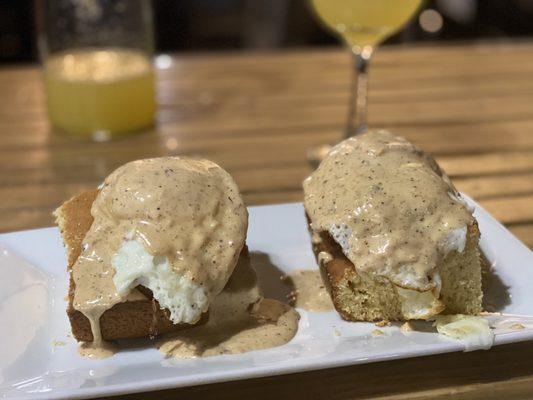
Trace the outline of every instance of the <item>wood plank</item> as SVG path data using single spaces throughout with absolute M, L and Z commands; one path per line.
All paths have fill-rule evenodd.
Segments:
M 523 223 L 522 224 L 510 225 L 506 227 L 527 246 L 533 249 L 533 223 Z
M 0 232 L 9 232 L 36 228 L 40 228 L 54 225 L 54 219 L 51 213 L 55 207 L 45 207 L 43 208 L 26 208 L 17 210 L 13 209 L 6 211 L 0 211 L 0 218 L 2 222 L 0 226 Z
M 455 185 L 459 190 L 469 194 L 479 200 L 489 197 L 505 197 L 514 195 L 529 194 L 533 194 L 533 173 L 527 173 L 523 174 L 494 176 L 486 176 L 466 178 L 458 178 L 453 181 Z
M 522 196 L 517 196 L 501 198 L 479 200 L 480 204 L 497 219 L 501 222 L 507 224 L 529 222 L 533 222 L 533 195 L 526 195 Z
M 510 152 L 508 153 L 493 153 L 476 155 L 458 156 L 449 156 L 437 157 L 438 162 L 448 175 L 452 176 L 468 176 L 509 173 L 516 172 L 525 172 L 533 170 L 533 152 Z
M 187 110 L 172 108 L 161 109 L 159 113 L 159 121 L 170 126 L 179 133 L 194 130 L 243 130 L 252 127 L 263 129 L 275 129 L 281 127 L 302 128 L 310 126 L 342 126 L 346 117 L 347 104 L 336 104 L 310 105 L 304 108 L 294 107 L 275 108 L 271 110 L 250 101 L 239 102 L 233 105 L 229 102 L 223 101 L 192 113 Z M 529 103 L 533 97 L 525 95 L 517 95 L 507 101 L 491 98 L 429 100 L 412 103 L 404 103 L 400 102 L 395 104 L 375 103 L 370 98 L 369 113 L 369 125 L 375 127 L 397 125 L 433 125 L 451 123 L 477 123 L 504 120 L 522 120 L 531 118 L 531 109 Z M 474 108 L 477 113 L 471 113 Z
M 285 93 L 298 87 L 308 94 L 323 94 L 327 86 L 321 87 L 322 83 L 336 88 L 347 96 L 350 59 L 344 51 L 331 51 L 327 56 L 322 52 L 301 52 L 302 64 L 306 65 L 314 61 L 313 68 L 302 68 L 300 64 L 287 63 L 281 56 L 269 57 L 270 63 L 254 63 L 244 70 L 235 69 L 242 57 L 236 57 L 237 62 L 226 56 L 220 64 L 229 63 L 232 67 L 205 70 L 205 74 L 197 68 L 193 56 L 179 56 L 178 68 L 160 72 L 161 90 L 173 94 L 177 92 L 180 98 L 189 97 L 183 90 L 190 86 L 196 97 L 209 89 L 209 93 L 218 91 L 221 84 L 233 93 L 238 85 L 240 93 L 249 91 L 248 84 L 256 88 L 261 98 L 267 96 L 272 89 L 276 93 Z M 400 91 L 404 88 L 410 91 L 421 89 L 439 96 L 438 89 L 449 90 L 452 81 L 467 94 L 477 93 L 467 88 L 479 85 L 492 85 L 499 79 L 499 96 L 506 91 L 511 95 L 530 85 L 529 72 L 533 66 L 533 58 L 524 58 L 524 53 L 517 55 L 510 54 L 506 60 L 495 60 L 493 53 L 487 52 L 466 54 L 461 63 L 447 57 L 446 52 L 436 52 L 429 63 L 422 58 L 417 59 L 417 70 L 402 64 L 402 57 L 394 59 L 392 64 L 379 55 L 390 52 L 379 53 L 372 68 L 373 74 L 371 95 L 385 89 L 384 99 L 390 99 L 390 94 L 397 93 L 400 98 L 410 98 Z M 22 74 L 10 74 L 3 72 L 10 78 L 2 82 L 5 88 L 16 90 L 16 96 L 5 97 L 7 106 L 12 105 L 15 111 L 28 112 L 28 100 L 32 104 L 38 103 L 43 109 L 42 95 L 37 72 L 33 70 L 27 70 Z M 165 81 L 165 76 L 181 79 L 176 82 Z M 480 56 L 486 58 L 485 69 L 475 68 L 485 61 Z M 516 80 L 522 74 L 521 82 Z M 307 83 L 313 79 L 313 86 Z M 180 82 L 183 86 L 174 86 Z M 36 90 L 40 95 L 35 96 Z M 472 65 L 465 65 L 467 61 Z
M 347 104 L 349 94 L 349 70 L 339 70 L 318 81 L 313 77 L 297 72 L 285 85 L 278 87 L 279 83 L 265 86 L 264 81 L 273 78 L 241 77 L 239 81 L 233 82 L 223 76 L 218 76 L 210 82 L 203 80 L 193 83 L 187 79 L 188 87 L 182 87 L 176 83 L 160 83 L 158 90 L 158 99 L 161 107 L 178 106 L 199 108 L 219 103 L 245 103 L 253 100 L 253 104 L 262 104 L 271 107 L 301 106 L 308 104 Z M 402 77 L 387 79 L 389 75 L 376 72 L 372 75 L 370 98 L 372 103 L 417 102 L 431 99 L 435 100 L 463 98 L 489 97 L 503 100 L 518 95 L 532 96 L 533 86 L 529 73 L 531 68 L 522 74 L 513 73 L 511 77 L 504 73 L 498 76 L 479 74 L 471 77 L 456 76 L 446 77 L 440 76 L 433 81 L 429 82 L 418 75 L 409 80 Z M 41 85 L 25 87 L 27 93 L 35 93 L 31 96 L 17 94 L 13 99 L 10 95 L 0 99 L 0 116 L 9 115 L 35 119 L 44 118 L 45 111 L 44 96 Z M 11 83 L 19 86 L 23 83 Z M 234 90 L 237 85 L 240 91 Z
M 305 152 L 308 147 L 322 143 L 339 140 L 339 129 L 319 128 L 294 132 L 282 126 L 277 130 L 264 130 L 254 135 L 250 132 L 235 136 L 218 131 L 183 134 L 176 133 L 172 125 L 166 125 L 156 134 L 133 137 L 128 140 L 128 147 L 119 141 L 103 144 L 69 141 L 58 139 L 53 143 L 54 153 L 49 153 L 48 147 L 30 146 L 0 146 L 0 167 L 9 170 L 39 168 L 50 163 L 60 166 L 62 162 L 77 163 L 84 161 L 91 163 L 95 160 L 105 164 L 110 157 L 124 162 L 147 155 L 182 154 L 199 154 L 207 156 L 227 154 L 229 165 L 238 161 L 233 159 L 237 153 L 243 162 L 249 159 L 251 164 L 242 163 L 247 166 L 270 161 L 284 163 L 294 160 L 305 163 Z M 424 149 L 435 154 L 455 154 L 476 151 L 488 151 L 501 147 L 507 152 L 459 157 L 438 157 L 448 173 L 452 175 L 500 173 L 530 170 L 533 158 L 531 150 L 518 152 L 513 150 L 530 148 L 533 143 L 529 129 L 533 128 L 533 122 L 524 122 L 502 123 L 477 125 L 475 129 L 468 130 L 466 125 L 412 129 L 407 127 L 392 129 L 418 144 Z
M 212 152 L 238 146 L 248 147 L 245 152 L 257 152 L 253 149 L 260 148 L 263 155 L 267 156 L 278 155 L 278 148 L 284 148 L 283 154 L 288 154 L 286 148 L 290 148 L 295 157 L 304 155 L 307 147 L 320 143 L 337 141 L 341 138 L 342 125 L 339 121 L 338 127 L 324 126 L 313 126 L 296 129 L 281 126 L 276 129 L 259 129 L 254 126 L 244 130 L 225 131 L 221 129 L 179 131 L 174 124 L 159 127 L 156 134 L 145 134 L 128 139 L 129 147 L 142 147 L 148 152 L 155 152 L 155 148 L 169 147 L 162 153 L 169 154 L 177 152 L 183 154 L 195 152 L 200 153 L 206 150 Z M 533 149 L 533 118 L 529 120 L 464 124 L 460 123 L 428 126 L 387 126 L 394 131 L 405 136 L 426 150 L 434 154 L 451 154 L 522 150 Z M 97 158 L 109 148 L 116 150 L 124 147 L 122 141 L 96 144 L 49 135 L 44 124 L 40 126 L 30 123 L 26 126 L 13 127 L 3 125 L 0 119 L 0 130 L 5 129 L 9 134 L 4 135 L 0 141 L 0 163 L 11 155 L 22 164 L 24 160 L 30 161 L 36 157 L 34 152 L 65 149 L 83 149 L 94 152 Z M 25 152 L 29 156 L 23 157 L 15 156 L 14 151 Z M 12 161 L 7 161 L 12 167 Z M 283 158 L 280 162 L 288 161 Z
M 68 184 L 60 183 L 37 185 L 30 185 L 10 187 L 0 187 L 0 196 L 5 199 L 0 205 L 0 211 L 16 210 L 21 209 L 26 209 L 45 208 L 49 210 L 55 209 L 63 202 L 83 191 L 94 189 L 98 186 L 99 182 L 82 183 L 84 182 L 77 182 Z
M 49 166 L 46 152 L 36 151 L 33 155 L 29 152 L 24 153 L 32 156 L 31 164 L 25 159 L 21 159 L 19 152 L 14 152 L 0 159 L 0 166 L 8 173 L 0 177 L 0 185 L 11 185 L 44 183 L 56 180 L 66 182 L 80 179 L 86 182 L 100 181 L 115 168 L 128 161 L 148 156 L 165 155 L 164 151 L 131 148 L 113 151 L 109 150 L 108 155 L 101 154 L 96 156 L 90 152 L 76 151 L 57 152 L 53 167 Z M 242 170 L 247 170 L 252 174 L 254 169 L 272 168 L 273 173 L 283 174 L 282 169 L 288 169 L 292 177 L 304 178 L 311 171 L 305 161 L 305 148 L 296 148 L 268 147 L 265 143 L 264 152 L 256 152 L 246 153 L 246 146 L 240 149 L 242 153 L 236 152 L 235 149 L 226 151 L 208 151 L 185 153 L 191 155 L 199 155 L 213 159 L 235 174 Z M 486 176 L 497 174 L 526 173 L 533 171 L 532 151 L 524 153 L 495 153 L 455 157 L 451 156 L 437 157 L 437 160 L 448 174 L 453 177 Z M 530 186 L 527 174 L 520 178 L 515 177 L 514 190 L 527 191 Z M 525 184 L 522 188 L 518 187 L 521 181 Z M 273 157 L 277 150 L 278 159 Z M 97 164 L 93 164 L 95 160 L 99 160 Z

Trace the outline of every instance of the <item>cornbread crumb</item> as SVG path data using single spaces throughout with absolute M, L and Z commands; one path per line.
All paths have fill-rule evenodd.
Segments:
M 400 331 L 403 333 L 409 333 L 415 330 L 409 321 L 407 321 L 400 327 Z
M 381 320 L 383 321 L 380 321 L 374 324 L 379 327 L 384 327 L 389 326 L 391 325 L 390 321 L 386 320 Z
M 371 333 L 371 336 L 374 337 L 379 337 L 384 335 L 384 332 L 378 329 L 374 329 Z

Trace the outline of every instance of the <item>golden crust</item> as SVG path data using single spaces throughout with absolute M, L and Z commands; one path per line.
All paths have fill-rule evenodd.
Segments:
M 67 247 L 68 267 L 70 269 L 80 255 L 82 242 L 93 221 L 93 218 L 90 212 L 91 207 L 99 192 L 98 190 L 90 190 L 82 193 L 70 199 L 62 204 L 59 208 L 55 210 L 54 215 L 56 218 L 56 222 L 59 227 L 66 249 Z
M 320 234 L 321 241 L 313 246 L 313 250 L 320 268 L 322 278 L 324 282 L 336 309 L 343 319 L 350 321 L 355 318 L 345 310 L 341 305 L 341 296 L 339 292 L 339 283 L 349 274 L 355 277 L 357 273 L 354 266 L 341 251 L 341 247 L 325 231 Z M 332 260 L 325 262 L 320 262 L 317 255 L 321 252 L 326 252 L 332 255 Z

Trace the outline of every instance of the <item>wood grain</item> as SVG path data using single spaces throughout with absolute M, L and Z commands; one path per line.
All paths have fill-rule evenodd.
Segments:
M 0 232 L 52 225 L 51 211 L 62 201 L 85 189 L 94 188 L 117 166 L 134 159 L 165 155 L 204 156 L 220 163 L 234 175 L 248 205 L 302 200 L 301 182 L 311 171 L 306 162 L 306 151 L 311 146 L 339 140 L 345 120 L 349 93 L 350 57 L 336 48 L 309 51 L 298 50 L 270 53 L 175 55 L 170 68 L 157 70 L 158 104 L 157 125 L 144 134 L 106 143 L 93 143 L 57 135 L 48 126 L 44 96 L 39 69 L 33 66 L 19 66 L 0 70 L 0 210 Z M 379 50 L 371 65 L 369 122 L 371 126 L 388 128 L 406 137 L 434 154 L 459 189 L 474 197 L 528 246 L 533 246 L 533 41 L 520 43 L 468 44 L 434 47 L 388 47 Z M 452 354 L 213 385 L 122 397 L 126 399 L 162 398 L 262 398 L 299 399 L 317 398 L 442 399 L 452 395 L 462 399 L 526 399 L 533 391 L 533 348 L 530 343 L 498 347 L 488 352 Z

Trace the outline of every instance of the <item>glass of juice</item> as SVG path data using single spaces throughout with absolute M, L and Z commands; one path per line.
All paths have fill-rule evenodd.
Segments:
M 153 124 L 155 111 L 155 95 L 153 63 L 153 28 L 151 2 L 146 0 L 44 0 L 37 3 L 39 48 L 43 64 L 48 113 L 50 121 L 56 130 L 76 136 L 102 141 L 136 132 Z
M 354 73 L 348 119 L 344 137 L 348 137 L 367 131 L 366 113 L 367 109 L 367 77 L 368 65 L 375 48 L 384 40 L 400 30 L 421 6 L 424 0 L 310 0 L 313 10 L 321 22 L 329 29 L 341 37 L 352 53 L 354 60 Z M 331 145 L 325 145 L 310 149 L 308 156 L 311 163 L 315 165 L 321 161 L 330 149 Z

